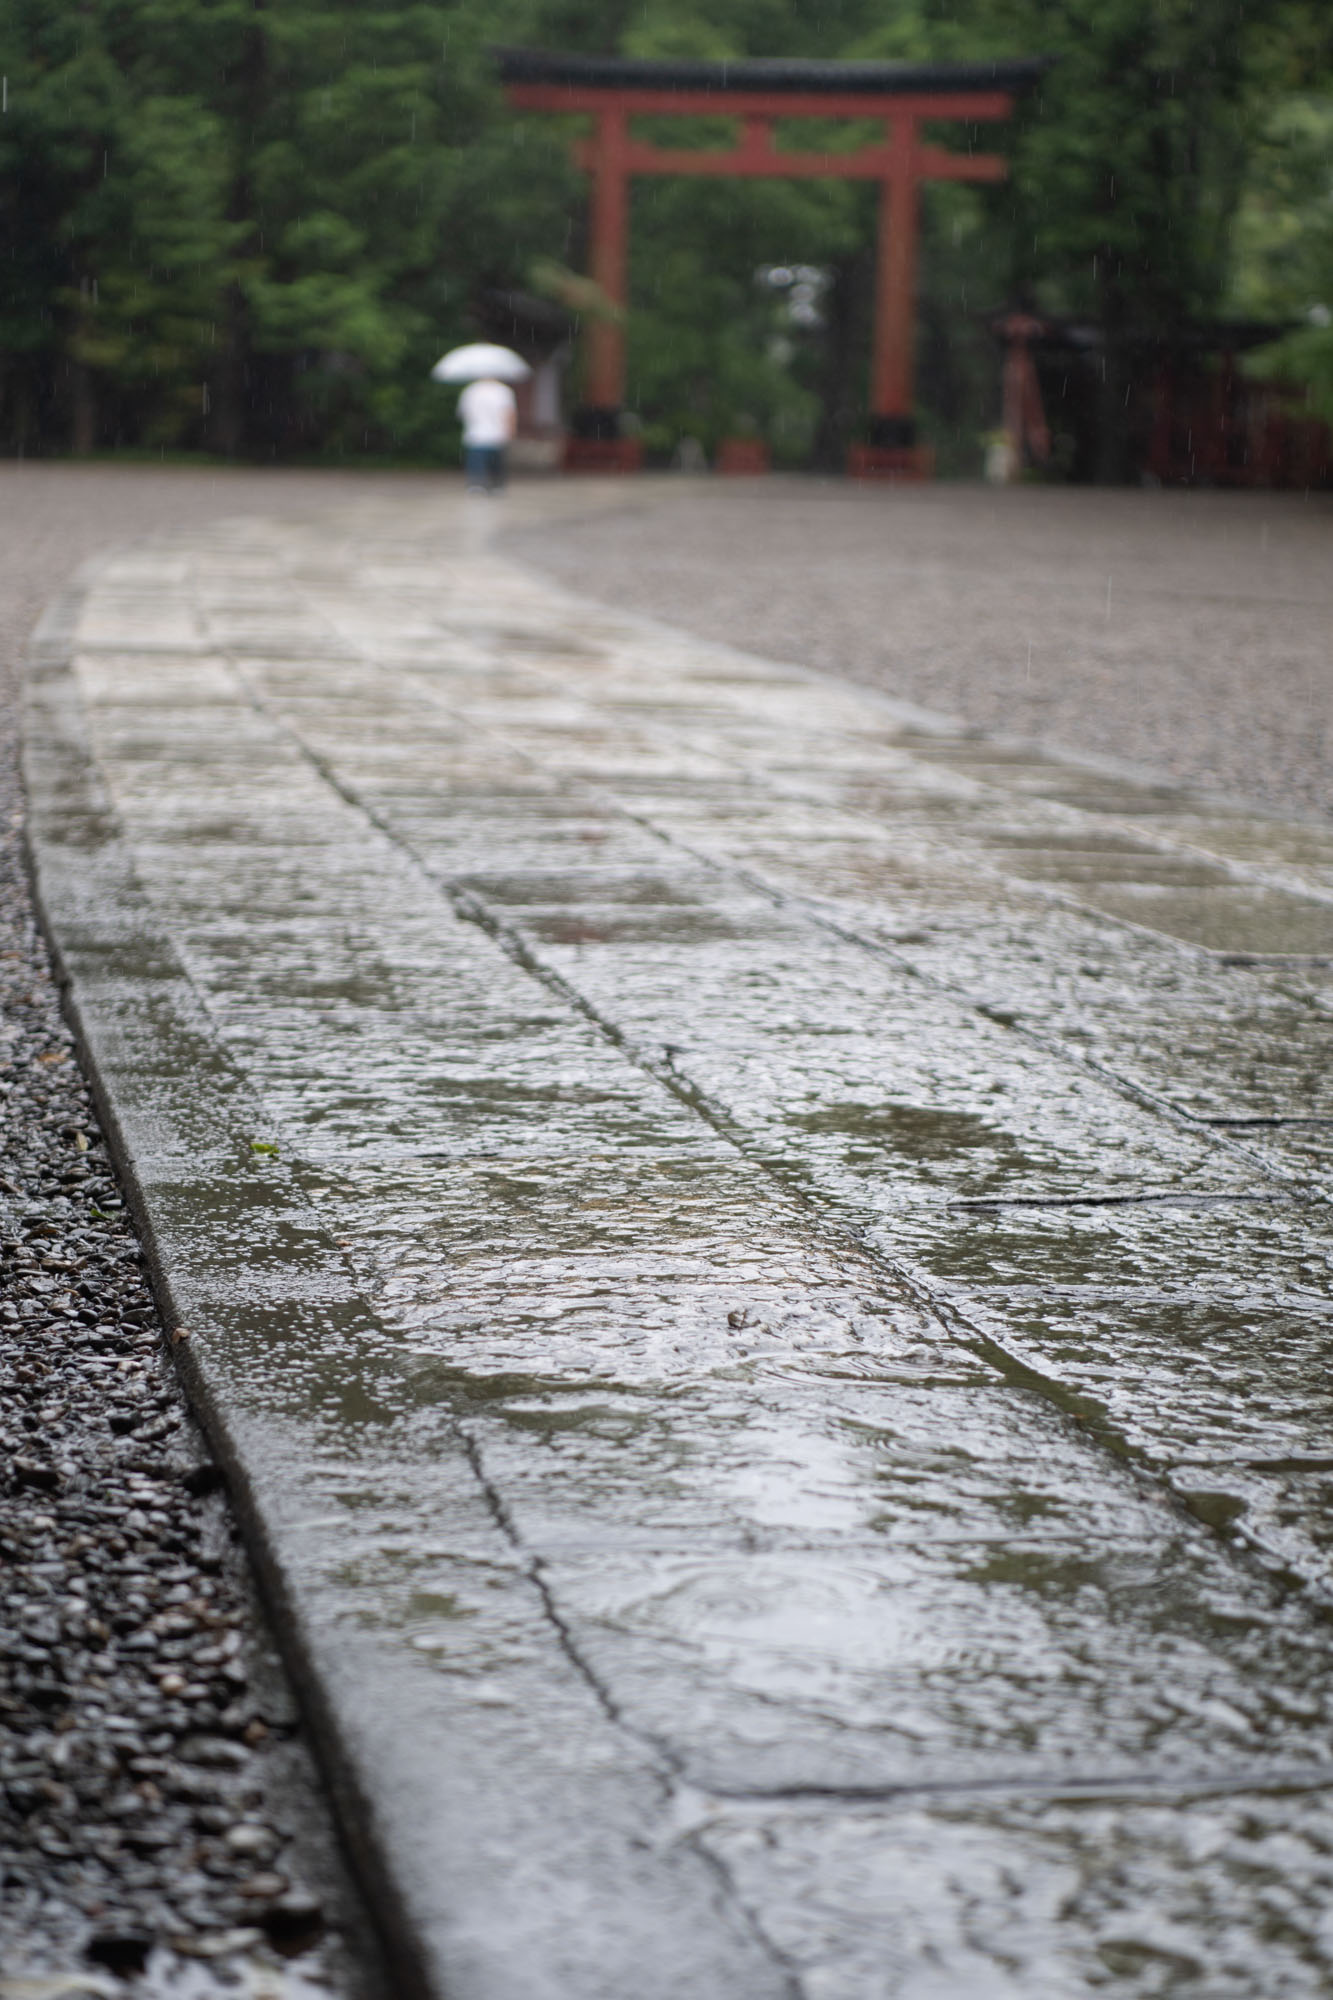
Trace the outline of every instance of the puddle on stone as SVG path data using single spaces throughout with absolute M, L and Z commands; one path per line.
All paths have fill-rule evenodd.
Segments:
M 985 826 L 985 838 L 988 845 L 1006 855 L 1013 853 L 1025 867 L 1029 857 L 1039 865 L 1048 859 L 1057 861 L 1064 855 L 1076 863 L 1097 857 L 1120 861 L 1142 859 L 1150 864 L 1155 860 L 1169 860 L 1169 856 L 1128 834 L 1118 834 L 1090 826 L 1058 838 L 1052 829 L 1019 831 L 1014 829 L 1002 830 L 992 828 L 988 814 Z
M 1195 1291 L 1201 1297 L 1281 1290 L 1324 1295 L 1333 1282 L 1333 1245 L 1318 1226 L 1323 1217 L 1298 1200 L 1207 1203 L 1165 1200 L 1076 1207 L 1026 1205 L 914 1210 L 904 1207 L 874 1224 L 874 1237 L 887 1254 L 908 1257 L 940 1281 L 972 1287 L 1049 1286 Z
M 1219 953 L 1333 957 L 1333 905 L 1304 900 L 1284 892 L 1230 886 L 1202 889 L 1191 894 L 1145 885 L 1138 889 L 1082 891 L 1082 900 L 1111 915 Z
M 1064 849 L 1025 853 L 1020 863 L 1008 862 L 1008 866 L 1020 879 L 1069 884 L 1073 889 L 1102 884 L 1124 884 L 1129 889 L 1190 889 L 1229 885 L 1224 869 L 1206 862 L 1150 852 L 1095 855 Z
M 1016 1173 L 1037 1167 L 1038 1162 L 1013 1142 L 1012 1136 L 972 1113 L 893 1103 L 832 1103 L 811 1111 L 789 1113 L 790 1124 L 817 1137 L 833 1136 L 846 1139 L 844 1157 L 850 1165 L 867 1162 L 887 1150 L 914 1161 L 944 1161 L 983 1150 L 991 1156 L 996 1172 Z
M 459 878 L 462 885 L 503 906 L 558 908 L 563 902 L 598 908 L 609 906 L 698 906 L 703 890 L 716 887 L 715 880 L 700 872 L 692 884 L 678 869 L 654 872 L 598 866 L 579 871 L 550 869 L 506 872 L 471 872 Z
M 766 924 L 731 918 L 723 910 L 666 907 L 652 914 L 638 907 L 588 904 L 580 915 L 528 909 L 523 923 L 535 938 L 556 945 L 664 943 L 676 947 L 709 945 L 723 940 L 754 939 L 785 934 L 786 927 L 776 915 Z

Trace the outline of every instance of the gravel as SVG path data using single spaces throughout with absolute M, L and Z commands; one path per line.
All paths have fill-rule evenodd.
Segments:
M 520 526 L 506 546 L 577 591 L 750 650 L 841 675 L 987 730 L 1116 758 L 1178 780 L 1215 786 L 1286 811 L 1333 812 L 1333 494 L 1132 491 L 1031 487 L 998 490 L 945 484 L 891 489 L 809 479 L 711 480 L 674 476 L 625 482 L 622 506 L 592 517 L 571 507 L 563 523 Z
M 12 468 L 0 474 L 0 703 L 0 1460 L 0 1996 L 23 1990 L 24 1976 L 56 1974 L 122 1981 L 136 1994 L 268 1992 L 282 1967 L 282 1991 L 322 1997 L 376 1991 L 362 1917 L 339 1864 L 297 1713 L 254 1598 L 218 1475 L 182 1401 L 135 1239 L 78 1065 L 34 919 L 23 861 L 14 729 L 15 663 L 43 601 L 93 547 L 184 520 L 339 495 L 351 482 L 254 476 Z

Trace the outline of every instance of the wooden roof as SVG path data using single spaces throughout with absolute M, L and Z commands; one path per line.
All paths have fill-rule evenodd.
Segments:
M 705 92 L 726 95 L 793 93 L 856 97 L 999 91 L 1016 93 L 1032 87 L 1050 65 L 1049 57 L 1011 58 L 966 62 L 827 61 L 783 58 L 741 59 L 733 61 L 664 61 L 569 54 L 539 50 L 501 47 L 492 51 L 505 84 L 562 86 L 581 93 L 591 90 Z

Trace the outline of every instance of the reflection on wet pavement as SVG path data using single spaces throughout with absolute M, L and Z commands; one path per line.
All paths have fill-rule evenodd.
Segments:
M 577 602 L 507 562 L 449 509 L 416 503 L 308 526 L 243 525 L 141 549 L 103 567 L 83 607 L 74 658 L 83 722 L 135 874 L 134 907 L 93 909 L 68 945 L 77 978 L 120 995 L 119 1063 L 152 1070 L 156 1121 L 124 1114 L 151 1212 L 195 1262 L 201 1380 L 255 1466 L 255 1492 L 364 1789 L 380 1756 L 421 1767 L 375 1811 L 457 1990 L 600 1993 L 575 1937 L 535 1984 L 515 1986 L 502 1855 L 533 1953 L 546 1954 L 569 1872 L 605 1867 L 631 1915 L 663 1856 L 705 1858 L 662 1901 L 673 1937 L 711 1883 L 691 1991 L 846 1996 L 1327 1993 L 1333 1986 L 1331 1784 L 1329 1302 L 1333 840 L 1128 778 L 924 727 L 879 698 Z M 400 1851 L 414 1823 L 429 1855 L 459 1867 L 445 1892 Z M 210 1062 L 223 1131 L 190 1100 Z M 193 1007 L 198 1045 L 153 1014 Z

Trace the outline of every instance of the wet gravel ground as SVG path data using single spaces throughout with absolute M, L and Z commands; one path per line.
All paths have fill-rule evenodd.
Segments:
M 767 655 L 836 673 L 986 729 L 1114 758 L 1279 807 L 1326 814 L 1333 804 L 1333 495 L 934 486 L 888 489 L 783 477 L 757 481 L 662 478 L 627 483 L 615 513 L 520 529 L 507 546 L 577 591 Z
M 0 1996 L 94 1992 L 351 1996 L 376 1990 L 359 1914 L 337 1861 L 293 1701 L 258 1613 L 219 1479 L 184 1406 L 137 1245 L 78 1065 L 34 918 L 24 865 L 14 726 L 17 660 L 42 604 L 86 553 L 161 526 L 273 504 L 274 481 L 260 476 L 44 469 L 0 474 L 0 1213 Z M 286 504 L 319 503 L 349 483 L 314 478 L 279 481 Z

